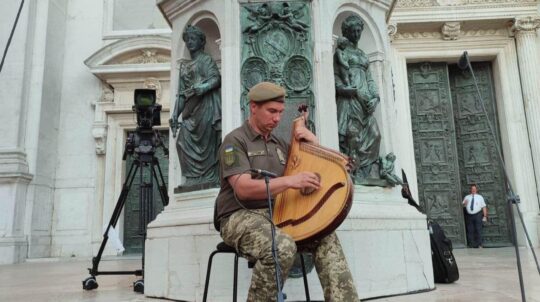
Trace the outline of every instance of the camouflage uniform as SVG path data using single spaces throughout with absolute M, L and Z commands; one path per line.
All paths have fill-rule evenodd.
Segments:
M 225 243 L 236 248 L 237 251 L 249 261 L 256 263 L 254 268 L 247 302 L 276 301 L 275 266 L 271 251 L 271 231 L 268 219 L 254 213 L 268 216 L 268 210 L 258 209 L 251 212 L 244 210 L 239 210 L 221 221 L 221 235 Z M 360 301 L 356 289 L 337 235 L 333 232 L 329 235 L 304 247 L 304 251 L 312 252 L 314 258 L 314 262 L 324 293 L 325 301 L 332 302 L 336 301 L 349 302 Z M 297 248 L 293 238 L 276 228 L 276 239 L 282 279 L 284 284 L 289 271 L 293 264 Z

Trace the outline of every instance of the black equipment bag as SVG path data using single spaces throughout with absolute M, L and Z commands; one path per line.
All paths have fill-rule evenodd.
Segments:
M 451 240 L 447 238 L 439 224 L 433 221 L 428 221 L 428 225 L 430 234 L 430 239 L 432 255 L 432 260 L 434 275 L 434 279 L 436 283 L 452 283 L 459 279 L 459 272 L 457 264 L 452 251 L 452 244 Z
M 451 240 L 446 237 L 442 228 L 437 222 L 428 219 L 428 227 L 430 235 L 430 241 L 432 256 L 432 261 L 434 276 L 434 281 L 437 283 L 451 283 L 459 279 L 459 272 L 457 264 L 452 251 L 453 251 Z M 409 189 L 407 178 L 403 169 L 402 170 L 402 189 L 401 191 L 402 197 L 408 200 L 408 204 L 416 208 L 420 213 L 425 214 L 422 208 L 415 201 Z

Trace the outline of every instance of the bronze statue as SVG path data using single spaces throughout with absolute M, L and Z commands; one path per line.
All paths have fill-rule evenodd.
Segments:
M 371 171 L 374 164 L 378 165 L 381 135 L 375 118 L 373 114 L 379 102 L 379 95 L 370 71 L 368 58 L 362 50 L 357 48 L 364 26 L 364 22 L 359 16 L 351 15 L 341 25 L 342 33 L 345 39 L 341 39 L 334 58 L 335 82 L 337 107 L 338 129 L 340 150 L 352 158 L 357 168 L 351 171 L 355 183 L 363 184 L 368 177 L 379 178 L 378 171 Z
M 179 83 L 175 106 L 170 123 L 174 138 L 178 134 L 176 145 L 182 173 L 186 180 L 180 187 L 187 191 L 219 185 L 218 158 L 217 154 L 221 141 L 221 98 L 220 93 L 221 79 L 219 70 L 215 62 L 210 55 L 204 52 L 204 48 L 206 41 L 206 36 L 198 27 L 189 25 L 185 30 L 182 36 L 192 60 L 184 63 L 180 66 Z M 182 120 L 178 121 L 179 114 L 182 114 Z

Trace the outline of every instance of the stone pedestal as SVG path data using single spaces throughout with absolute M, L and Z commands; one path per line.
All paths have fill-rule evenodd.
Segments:
M 434 288 L 429 239 L 425 216 L 410 207 L 400 195 L 398 188 L 388 189 L 358 186 L 355 191 L 353 208 L 337 232 L 342 244 L 358 290 L 362 298 L 406 293 Z M 359 43 L 372 62 L 371 68 L 379 88 L 382 104 L 375 113 L 382 132 L 381 154 L 403 149 L 400 135 L 391 135 L 403 124 L 396 124 L 395 120 L 401 113 L 396 110 L 398 102 L 394 101 L 390 65 L 389 47 L 384 19 L 388 7 L 375 1 L 325 0 L 311 0 L 309 4 L 311 17 L 313 54 L 313 82 L 315 127 L 322 146 L 338 149 L 336 104 L 333 69 L 333 51 L 332 37 L 341 35 L 341 24 L 350 14 L 357 14 L 365 20 L 365 28 Z M 201 302 L 209 255 L 221 240 L 212 223 L 214 201 L 219 190 L 211 189 L 196 192 L 172 194 L 170 205 L 148 226 L 146 247 L 145 292 L 147 296 Z M 213 0 L 190 2 L 175 0 L 162 0 L 157 3 L 172 27 L 172 54 L 171 83 L 177 83 L 179 62 L 189 54 L 180 36 L 188 24 L 199 26 L 210 37 L 217 38 L 220 42 L 213 43 L 208 37 L 205 50 L 221 63 L 222 85 L 222 131 L 225 135 L 243 123 L 241 109 L 242 90 L 241 69 L 242 63 L 241 5 L 251 4 L 250 0 Z M 219 255 L 214 258 L 209 301 L 231 301 L 232 293 L 233 256 Z M 239 265 L 239 300 L 246 300 L 251 274 L 243 258 Z M 289 279 L 284 288 L 289 300 L 304 300 L 302 279 Z M 177 157 L 171 156 L 171 167 L 169 171 L 169 189 L 181 184 L 181 172 Z M 322 290 L 316 272 L 308 274 L 312 300 L 323 300 Z M 396 162 L 396 172 L 402 163 Z M 172 97 L 177 91 L 171 91 Z
M 356 186 L 352 210 L 345 221 L 338 229 L 338 235 L 342 244 L 360 296 L 364 298 L 405 293 L 434 288 L 429 238 L 426 224 L 426 217 L 407 204 L 394 190 Z M 174 202 L 149 225 L 146 245 L 145 292 L 146 296 L 191 301 L 202 301 L 208 258 L 221 239 L 212 224 L 213 204 L 218 191 L 216 189 L 175 195 Z M 220 253 L 214 259 L 209 297 L 209 301 L 230 301 L 232 296 L 233 256 Z M 243 258 L 239 265 L 239 301 L 246 299 L 252 271 L 247 266 L 247 262 Z M 290 300 L 300 300 L 304 298 L 302 279 L 288 279 L 284 291 Z M 316 272 L 312 271 L 308 276 L 311 296 L 313 300 L 323 300 L 322 290 Z

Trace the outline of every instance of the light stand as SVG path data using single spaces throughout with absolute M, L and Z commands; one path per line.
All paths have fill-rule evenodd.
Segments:
M 508 212 L 510 216 L 515 249 L 517 264 L 522 300 L 524 302 L 526 301 L 522 270 L 519 250 L 518 248 L 516 228 L 512 205 L 516 206 L 518 215 L 519 217 L 530 248 L 532 252 L 539 274 L 540 274 L 540 267 L 531 241 L 522 216 L 519 206 L 520 199 L 518 195 L 514 193 L 514 191 L 503 160 L 501 148 L 496 135 L 492 124 L 489 118 L 481 93 L 469 59 L 467 51 L 465 51 L 458 61 L 458 67 L 463 70 L 468 69 L 471 73 L 481 106 L 495 143 L 498 153 L 498 158 L 503 170 L 507 186 L 507 190 L 508 194 L 507 199 Z
M 274 259 L 275 265 L 275 272 L 277 291 L 277 302 L 284 302 L 284 296 L 282 291 L 282 287 L 281 272 L 276 244 L 275 237 L 275 227 L 274 223 L 270 223 L 271 227 L 272 247 L 272 255 Z M 270 175 L 266 174 L 263 174 L 264 176 L 266 187 L 267 198 L 269 213 L 270 222 L 272 222 L 273 212 L 272 208 L 272 204 L 269 186 Z

